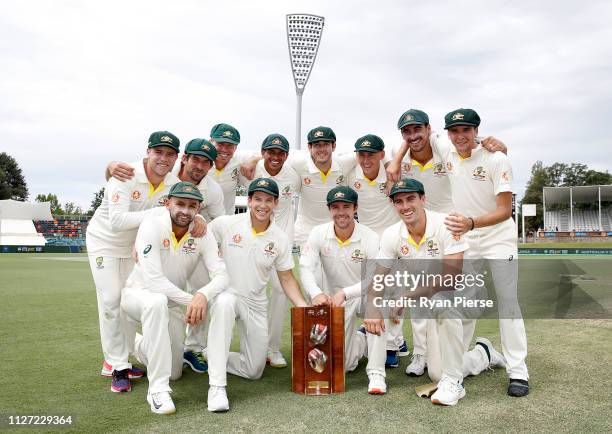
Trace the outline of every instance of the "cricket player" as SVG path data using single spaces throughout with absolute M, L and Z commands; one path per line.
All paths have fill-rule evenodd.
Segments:
M 358 195 L 356 191 L 346 186 L 339 186 L 330 190 L 326 199 L 332 222 L 315 226 L 311 231 L 300 258 L 300 267 L 301 279 L 305 290 L 311 298 L 313 305 L 330 304 L 334 306 L 344 306 L 345 342 L 345 371 L 350 372 L 356 368 L 360 358 L 366 355 L 366 348 L 372 348 L 374 344 L 366 343 L 366 337 L 363 332 L 357 330 L 357 314 L 361 302 L 362 268 L 367 260 L 375 260 L 380 241 L 377 234 L 366 226 L 355 221 L 354 215 L 358 210 Z M 382 359 L 368 357 L 368 365 L 366 369 L 369 379 L 368 394 L 386 394 L 384 365 L 385 361 L 384 353 Z M 327 278 L 325 287 L 317 284 L 316 273 L 322 267 Z M 370 335 L 370 339 L 374 339 L 382 341 L 375 348 L 384 348 L 383 337 Z
M 461 262 L 469 244 L 458 236 L 454 236 L 446 227 L 444 221 L 446 215 L 425 209 L 426 198 L 423 184 L 414 179 L 404 178 L 392 186 L 390 198 L 401 220 L 387 229 L 383 234 L 378 255 L 379 264 L 376 275 L 383 276 L 400 260 L 410 259 L 401 263 L 402 269 L 415 274 L 422 271 L 432 274 L 438 274 L 442 271 L 444 276 L 461 270 Z M 427 359 L 428 373 L 433 382 L 438 382 L 438 388 L 431 398 L 433 404 L 454 405 L 466 394 L 462 383 L 465 376 L 478 374 L 490 366 L 504 366 L 503 358 L 486 338 L 477 338 L 475 349 L 465 353 L 465 347 L 462 320 L 460 315 L 454 313 L 454 309 L 441 307 L 432 311 L 432 321 L 427 321 Z M 368 333 L 384 335 L 387 328 L 388 320 L 383 320 L 383 314 L 376 304 L 369 304 L 373 301 L 370 297 L 364 323 Z M 406 288 L 408 297 L 420 300 L 454 292 L 444 287 L 429 287 L 425 282 L 416 287 Z M 372 350 L 371 358 L 382 358 L 382 349 Z M 377 295 L 371 285 L 370 296 Z
M 355 143 L 355 153 L 358 165 L 347 174 L 348 184 L 359 194 L 360 202 L 358 215 L 360 223 L 375 231 L 379 237 L 390 226 L 398 222 L 399 218 L 387 196 L 387 178 L 384 164 L 385 150 L 385 145 L 382 139 L 375 135 L 369 134 L 358 139 Z M 403 335 L 403 319 L 398 319 L 396 323 L 392 323 L 387 333 L 388 337 L 386 367 L 394 368 L 399 366 L 399 355 L 405 356 L 409 354 Z M 413 362 L 417 359 L 413 358 Z
M 138 261 L 128 279 L 122 294 L 121 307 L 131 320 L 142 323 L 142 335 L 136 335 L 134 350 L 136 357 L 147 366 L 149 385 L 147 400 L 153 413 L 168 414 L 176 412 L 171 396 L 169 381 L 179 379 L 182 373 L 185 322 L 196 325 L 205 319 L 208 304 L 227 287 L 229 280 L 224 264 L 219 255 L 216 241 L 210 233 L 201 238 L 195 238 L 189 232 L 189 227 L 198 212 L 203 198 L 198 188 L 190 182 L 180 182 L 171 187 L 165 207 L 167 211 L 160 215 L 145 218 L 139 227 L 135 243 Z M 199 267 L 206 269 L 210 275 L 210 282 L 192 294 L 185 291 L 188 277 Z M 182 306 L 187 306 L 187 313 L 183 313 Z
M 307 304 L 292 273 L 293 263 L 289 238 L 274 222 L 272 215 L 279 202 L 279 191 L 277 183 L 269 178 L 257 178 L 248 186 L 248 212 L 219 218 L 209 224 L 209 229 L 216 238 L 230 278 L 229 288 L 218 296 L 211 305 L 207 352 L 209 377 L 208 410 L 212 412 L 229 410 L 229 403 L 226 392 L 227 372 L 249 379 L 261 378 L 266 362 L 268 337 L 266 285 L 272 272 L 276 272 L 286 295 L 294 305 L 303 307 Z M 240 337 L 240 352 L 229 352 L 232 332 L 237 319 Z
M 447 228 L 454 233 L 465 237 L 471 247 L 466 258 L 472 259 L 482 269 L 487 261 L 492 273 L 498 304 L 500 329 L 503 352 L 507 362 L 506 370 L 509 377 L 508 395 L 518 397 L 526 396 L 529 392 L 528 373 L 525 361 L 527 354 L 527 339 L 517 294 L 518 269 L 516 228 L 512 216 L 512 168 L 506 155 L 500 152 L 488 153 L 477 142 L 480 117 L 473 109 L 457 109 L 445 115 L 445 128 L 454 146 L 442 156 L 451 185 L 453 199 L 458 211 L 450 213 L 446 220 Z
M 289 153 L 289 142 L 282 134 L 270 134 L 263 141 L 261 147 L 262 160 L 258 161 L 254 174 L 255 178 L 270 178 L 276 182 L 280 190 L 278 204 L 273 213 L 275 224 L 288 236 L 289 240 L 293 240 L 294 228 L 294 219 L 293 196 L 299 193 L 301 187 L 300 178 L 292 167 L 286 163 Z M 276 368 L 286 367 L 287 363 L 280 351 L 280 344 L 285 315 L 288 307 L 288 302 L 277 275 L 272 272 L 271 277 L 271 294 L 268 309 L 268 329 L 269 337 L 267 359 L 270 366 Z M 244 177 L 240 177 L 241 183 L 248 188 L 248 184 Z
M 394 158 L 399 154 L 399 160 L 394 161 L 397 166 L 401 165 L 401 171 L 399 167 L 395 176 L 389 174 L 393 164 L 387 168 L 389 180 L 397 180 L 401 177 L 413 178 L 421 182 L 428 193 L 425 209 L 447 214 L 454 210 L 450 184 L 441 155 L 445 149 L 450 149 L 453 144 L 432 132 L 428 115 L 423 111 L 416 109 L 409 109 L 401 115 L 396 126 L 400 130 L 403 141 L 401 149 L 393 149 Z M 416 309 L 411 309 L 411 321 L 413 340 L 413 354 L 411 362 L 406 369 L 406 374 L 410 376 L 422 376 L 427 365 L 425 361 L 427 320 L 417 317 Z M 483 148 L 493 152 L 498 151 L 507 152 L 506 147 L 502 142 L 493 137 L 487 137 L 482 140 Z M 469 320 L 464 322 L 464 327 L 475 327 L 475 321 Z
M 149 138 L 146 158 L 132 164 L 134 175 L 129 181 L 123 182 L 113 178 L 107 181 L 102 202 L 88 225 L 86 236 L 86 243 L 91 270 L 96 288 L 102 348 L 104 355 L 102 376 L 112 376 L 111 390 L 115 392 L 130 391 L 131 387 L 129 377 L 142 377 L 143 371 L 133 369 L 128 360 L 128 339 L 125 328 L 130 324 L 122 324 L 120 313 L 121 290 L 134 265 L 131 255 L 138 228 L 144 218 L 156 212 L 153 208 L 164 204 L 168 191 L 178 180 L 171 172 L 179 151 L 179 139 L 172 133 L 165 131 L 159 131 L 151 134 Z

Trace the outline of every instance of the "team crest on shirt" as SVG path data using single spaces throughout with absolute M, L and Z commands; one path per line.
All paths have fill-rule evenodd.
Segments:
M 439 177 L 446 176 L 446 171 L 444 167 L 443 163 L 436 163 L 433 167 L 433 172 L 434 176 Z
M 158 203 L 159 206 L 165 206 L 168 201 L 168 196 L 166 195 L 164 195 L 159 198 Z
M 483 181 L 486 179 L 486 171 L 483 166 L 477 166 L 474 170 L 472 176 L 474 180 Z
M 461 235 L 459 234 L 453 234 L 452 237 L 454 241 L 459 241 L 461 239 Z
M 241 242 L 242 238 L 242 236 L 238 233 L 233 235 L 232 240 L 235 244 L 239 244 Z
M 183 246 L 183 251 L 186 253 L 192 253 L 196 251 L 196 246 L 195 241 L 193 238 L 189 238 Z
M 284 198 L 290 198 L 292 195 L 291 186 L 289 185 L 285 185 L 287 186 L 284 186 L 281 193 Z
M 238 177 L 238 169 L 237 167 L 233 169 L 231 174 L 231 178 L 232 180 L 236 180 Z
M 404 256 L 408 255 L 410 251 L 408 245 L 405 244 L 400 247 L 400 253 Z
M 361 187 L 361 183 L 359 181 L 355 181 L 354 184 L 355 189 L 360 189 Z
M 344 183 L 344 175 L 340 175 L 336 180 L 336 184 L 338 185 L 342 183 L 343 181 Z
M 104 269 L 103 262 L 103 257 L 101 256 L 97 257 L 96 258 L 96 263 L 97 269 Z
M 116 192 L 112 195 L 112 199 L 111 199 L 113 203 L 117 203 L 119 201 L 120 197 L 119 193 L 117 192 Z
M 310 185 L 311 183 L 311 179 L 309 177 L 305 177 L 303 180 L 304 185 Z
M 504 182 L 510 182 L 510 177 L 508 171 L 504 171 L 501 173 L 501 177 Z
M 412 168 L 411 164 L 406 162 L 402 162 L 401 165 L 401 171 L 403 175 L 407 175 L 411 173 L 411 168 Z
M 162 242 L 163 248 L 165 248 L 165 249 L 169 248 L 170 244 L 170 240 L 166 238 Z
M 365 255 L 360 249 L 356 249 L 352 252 L 351 257 L 351 261 L 354 262 L 361 262 L 365 259 Z
M 276 255 L 277 253 L 275 249 L 275 243 L 273 242 L 269 242 L 264 248 L 264 254 L 268 257 L 270 257 Z
M 430 256 L 438 256 L 439 254 L 439 250 L 438 243 L 433 240 L 428 240 L 426 246 L 427 244 L 427 255 Z
M 379 184 L 379 192 L 382 194 L 386 194 L 387 181 Z
M 446 170 L 448 174 L 449 172 L 449 174 L 453 172 L 453 165 L 449 160 L 446 164 Z
M 141 195 L 141 192 L 137 190 L 134 190 L 132 194 L 132 200 L 136 201 L 140 199 Z

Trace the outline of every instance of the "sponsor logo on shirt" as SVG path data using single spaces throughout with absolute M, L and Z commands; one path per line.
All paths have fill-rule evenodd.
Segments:
M 342 183 L 343 181 L 344 183 L 344 175 L 340 175 L 336 180 L 336 184 L 338 185 Z
M 474 180 L 483 181 L 486 179 L 486 171 L 483 166 L 477 166 L 474 170 L 472 176 Z
M 408 255 L 410 251 L 409 246 L 405 244 L 400 247 L 400 253 L 404 256 Z
M 433 240 L 428 240 L 426 244 L 427 246 L 427 255 L 432 257 L 435 256 L 439 255 L 439 250 L 438 243 Z
M 164 239 L 162 243 L 162 244 L 165 249 L 169 248 L 170 244 L 170 240 L 168 239 Z
M 148 245 L 144 248 L 143 253 L 144 254 L 146 255 L 147 254 L 151 251 L 152 247 L 152 245 L 150 244 Z
M 361 187 L 361 183 L 359 181 L 355 181 L 354 184 L 355 189 L 360 189 Z
M 379 192 L 386 195 L 386 190 L 387 182 L 384 182 L 379 184 Z
M 401 172 L 405 175 L 410 174 L 411 172 L 411 168 L 412 168 L 411 164 L 406 162 L 402 162 L 401 165 Z
M 277 253 L 275 249 L 275 245 L 274 242 L 269 242 L 264 248 L 264 254 L 268 257 L 270 257 L 276 255 Z
M 238 233 L 232 236 L 232 242 L 229 243 L 230 246 L 241 247 L 241 248 L 244 246 L 240 245 L 240 244 L 242 240 L 242 236 Z
M 238 169 L 237 167 L 233 169 L 231 174 L 231 178 L 232 180 L 236 180 L 238 177 Z
M 120 197 L 119 193 L 117 192 L 116 192 L 112 195 L 112 199 L 111 199 L 113 203 L 117 203 L 119 201 Z
M 448 174 L 451 174 L 453 171 L 453 165 L 449 160 L 446 164 L 446 170 Z
M 461 239 L 461 235 L 459 234 L 453 234 L 452 236 L 455 241 L 459 241 Z
M 311 183 L 311 179 L 309 177 L 305 177 L 303 181 L 304 185 L 310 185 Z
M 141 195 L 141 192 L 137 190 L 132 192 L 132 200 L 136 201 L 140 199 Z
M 287 185 L 283 187 L 282 191 L 282 195 L 284 198 L 288 198 L 292 196 L 291 186 L 289 185 Z
M 365 255 L 360 249 L 356 249 L 352 252 L 351 257 L 351 261 L 354 262 L 361 262 L 365 259 Z
M 443 164 L 441 163 L 436 163 L 433 168 L 433 172 L 434 176 L 439 177 L 446 176 L 446 171 Z
M 159 206 L 165 206 L 168 201 L 168 196 L 166 195 L 164 195 L 159 198 L 158 203 Z
M 189 238 L 183 246 L 183 251 L 186 253 L 192 253 L 196 251 L 196 247 L 195 241 L 193 238 Z
M 104 269 L 103 262 L 103 257 L 101 256 L 97 257 L 96 258 L 96 263 L 97 269 Z

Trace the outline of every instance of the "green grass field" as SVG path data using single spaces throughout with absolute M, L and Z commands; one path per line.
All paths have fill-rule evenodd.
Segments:
M 566 248 L 612 248 L 612 242 L 588 242 L 566 243 L 542 242 L 538 242 L 536 243 L 519 243 L 519 248 L 555 248 L 559 249 Z
M 403 374 L 409 358 L 403 358 L 399 369 L 387 370 L 388 395 L 368 396 L 364 361 L 354 373 L 347 374 L 347 393 L 325 397 L 307 397 L 290 392 L 290 369 L 266 369 L 262 380 L 250 381 L 230 376 L 228 387 L 231 411 L 224 414 L 211 414 L 206 409 L 208 378 L 185 369 L 183 378 L 173 384 L 177 414 L 169 416 L 153 415 L 146 401 L 147 380 L 135 381 L 132 393 L 111 394 L 109 380 L 99 376 L 102 359 L 100 347 L 95 293 L 88 265 L 83 256 L 56 257 L 47 255 L 2 254 L 0 258 L 0 313 L 2 320 L 0 339 L 4 371 L 0 379 L 1 399 L 0 414 L 71 414 L 75 416 L 73 429 L 82 432 L 306 432 L 342 432 L 485 431 L 610 432 L 612 340 L 612 322 L 608 319 L 527 319 L 526 324 L 529 342 L 530 396 L 518 399 L 506 396 L 507 379 L 504 370 L 488 371 L 465 380 L 467 395 L 455 408 L 442 408 L 416 396 L 413 387 L 429 382 L 426 376 L 411 379 Z M 586 294 L 609 314 L 612 271 L 610 258 L 600 257 L 584 259 L 572 257 L 561 261 L 563 270 L 573 277 L 569 289 L 574 294 Z M 526 259 L 529 271 L 521 275 L 521 287 L 534 292 L 557 291 L 555 277 L 528 283 L 536 275 L 545 275 L 551 261 L 538 257 Z M 480 320 L 476 334 L 487 336 L 500 348 L 497 320 Z M 290 355 L 289 327 L 285 329 L 283 353 Z M 561 300 L 571 296 L 562 287 L 556 297 Z M 404 334 L 410 340 L 409 320 Z

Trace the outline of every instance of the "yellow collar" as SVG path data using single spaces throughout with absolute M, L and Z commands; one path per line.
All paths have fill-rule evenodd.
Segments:
M 162 181 L 158 186 L 156 189 L 149 181 L 149 191 L 148 196 L 149 200 L 151 198 L 157 193 L 162 190 L 165 186 L 164 182 Z
M 332 170 L 331 166 L 327 173 L 325 173 L 321 170 L 319 168 L 319 172 L 321 177 L 322 182 L 325 183 L 327 182 L 327 178 L 331 172 Z
M 351 240 L 350 238 L 344 241 L 340 240 L 337 236 L 335 237 L 339 245 L 340 246 L 342 247 L 350 245 Z
M 412 159 L 412 165 L 419 168 L 419 171 L 422 172 L 428 169 L 434 168 L 433 167 L 433 163 L 431 160 L 423 165 L 421 163 L 414 159 Z
M 426 240 L 426 237 L 424 233 L 422 237 L 419 242 L 420 243 L 416 243 L 412 237 L 410 233 L 408 235 L 408 243 L 412 245 L 418 249 Z
M 254 227 L 251 227 L 251 231 L 254 237 L 255 236 L 261 236 L 265 234 L 267 230 L 265 230 L 261 232 L 257 232 Z
M 173 231 L 172 234 L 172 240 L 173 248 L 175 251 L 178 247 L 190 234 L 189 232 L 186 232 L 180 240 L 178 240 L 177 241 L 176 236 Z

